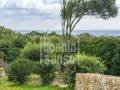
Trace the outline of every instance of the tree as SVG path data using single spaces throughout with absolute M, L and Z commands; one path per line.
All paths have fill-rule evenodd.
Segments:
M 67 37 L 65 38 L 70 39 L 71 34 L 74 29 L 81 19 L 85 16 L 90 15 L 105 19 L 109 19 L 109 18 L 117 16 L 118 9 L 117 8 L 115 4 L 115 1 L 117 0 L 62 0 L 61 8 L 62 6 L 61 12 L 62 22 L 62 26 L 63 36 L 67 35 L 65 36 Z
M 100 37 L 100 39 L 99 37 L 97 41 L 96 39 L 96 55 L 102 58 L 103 62 L 104 61 L 107 68 L 107 70 L 106 74 L 114 75 L 118 75 L 119 77 L 120 73 L 120 39 L 115 37 Z

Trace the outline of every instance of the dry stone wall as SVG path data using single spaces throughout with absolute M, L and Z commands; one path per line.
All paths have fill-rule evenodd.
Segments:
M 120 90 L 120 77 L 111 76 L 98 74 L 90 73 L 78 73 L 76 76 L 76 90 Z

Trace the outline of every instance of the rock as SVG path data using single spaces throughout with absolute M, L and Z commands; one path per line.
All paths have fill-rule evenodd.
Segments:
M 55 81 L 51 84 L 56 87 L 65 88 L 69 86 L 66 84 L 61 83 L 57 81 Z
M 4 77 L 5 75 L 5 73 L 4 68 L 0 68 L 0 77 Z

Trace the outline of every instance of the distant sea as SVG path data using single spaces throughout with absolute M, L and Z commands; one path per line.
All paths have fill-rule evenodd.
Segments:
M 120 36 L 120 30 L 74 30 L 76 31 L 72 32 L 72 34 L 77 35 L 83 33 L 87 33 L 97 36 L 103 35 L 114 36 Z M 15 30 L 15 32 L 26 33 L 28 33 L 32 31 L 42 32 L 40 33 L 45 32 L 51 33 L 49 32 L 55 31 L 56 33 L 60 33 L 61 35 L 62 31 L 58 30 Z

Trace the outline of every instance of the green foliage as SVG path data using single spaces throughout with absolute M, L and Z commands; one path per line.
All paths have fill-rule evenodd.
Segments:
M 116 17 L 118 12 L 118 8 L 116 7 L 115 0 L 62 0 L 62 5 L 60 6 L 62 6 L 61 10 L 62 24 L 62 29 L 63 35 L 64 35 L 68 36 L 63 39 L 67 39 L 65 38 L 70 39 L 72 31 L 74 30 L 76 26 L 79 22 L 84 16 L 88 16 L 89 15 L 94 16 L 105 19 L 108 19 L 112 17 Z
M 48 38 L 50 42 L 54 44 L 58 44 L 62 42 L 62 38 L 59 36 L 52 35 L 54 36 L 49 36 L 49 38 Z
M 40 59 L 40 45 L 38 44 L 32 43 L 28 43 L 24 48 L 22 51 L 22 53 L 23 57 L 27 58 L 27 59 L 35 61 L 39 61 Z
M 108 68 L 107 69 L 105 74 L 116 75 L 120 75 L 120 71 L 119 73 L 120 69 L 119 70 L 120 63 L 119 65 L 120 60 L 118 59 L 120 59 L 119 54 L 120 56 L 120 39 L 119 37 L 107 36 L 98 36 L 98 37 L 90 35 L 83 34 L 79 36 L 79 40 L 80 44 L 79 43 L 80 52 L 83 52 L 90 55 L 95 55 L 101 58 L 101 60 L 106 64 L 104 65 Z M 116 70 L 113 69 L 117 68 L 116 69 Z
M 79 72 L 85 73 L 89 72 L 90 73 L 104 73 L 105 69 L 105 65 L 104 67 L 103 63 L 101 63 L 100 58 L 98 58 L 94 56 L 89 56 L 85 54 L 79 54 L 74 56 L 76 57 L 74 59 L 77 61 L 78 58 L 78 62 L 81 68 L 81 71 Z
M 96 55 L 102 58 L 102 60 L 106 60 L 104 61 L 106 66 L 107 66 L 107 72 L 105 73 L 115 75 L 120 75 L 120 71 L 119 73 L 120 70 L 119 65 L 120 67 L 120 62 L 119 58 L 120 60 L 119 54 L 120 56 L 120 39 L 119 38 L 109 37 L 102 37 L 97 40 Z M 113 71 L 114 69 L 115 71 Z M 116 70 L 115 69 L 116 67 Z
M 46 61 L 47 62 L 43 61 L 42 62 L 38 62 L 36 65 L 35 72 L 41 76 L 41 79 L 42 85 L 47 85 L 52 83 L 55 77 L 56 65 Z
M 120 55 L 118 54 L 116 54 L 116 56 L 115 54 L 111 60 L 110 65 L 113 65 L 108 69 L 110 74 L 113 75 L 115 75 L 120 76 Z
M 66 76 L 66 79 L 65 79 L 67 82 L 69 86 L 69 87 L 73 88 L 75 85 L 75 81 L 76 73 L 104 73 L 104 72 L 106 69 L 103 63 L 100 62 L 100 59 L 94 56 L 90 56 L 83 54 L 79 54 L 75 55 L 73 58 L 72 56 L 72 61 L 71 59 L 67 65 L 66 74 L 65 72 Z
M 15 37 L 16 33 L 9 29 L 2 26 L 0 26 L 0 39 L 11 40 L 13 37 L 14 35 Z
M 3 59 L 4 57 L 4 53 L 2 52 L 0 52 L 0 59 Z
M 30 60 L 36 61 L 40 61 L 40 60 L 48 58 L 49 54 L 53 53 L 54 51 L 55 50 L 51 47 L 53 46 L 54 47 L 54 45 L 50 43 L 44 42 L 46 43 L 43 42 L 38 44 L 34 43 L 28 43 L 24 48 L 22 51 L 22 55 L 26 58 Z
M 40 36 L 44 34 L 34 31 L 31 32 L 26 34 L 29 36 Z
M 12 39 L 12 43 L 13 47 L 18 48 L 24 48 L 24 47 L 27 43 L 27 39 L 24 35 L 18 34 L 19 35 L 15 35 L 17 36 Z
M 9 65 L 8 76 L 9 81 L 16 82 L 14 83 L 24 84 L 27 80 L 28 75 L 30 75 L 32 71 L 33 66 L 32 68 L 32 62 L 28 60 L 24 59 L 22 59 L 12 62 L 10 66 Z
M 17 80 L 26 81 L 27 74 L 23 77 L 19 76 L 26 71 L 25 68 L 29 68 L 31 61 L 27 61 L 30 62 L 29 64 L 25 63 L 26 67 L 24 68 L 24 59 L 21 63 L 18 59 L 18 61 L 13 61 L 16 60 L 21 54 L 21 58 L 25 58 L 34 61 L 40 61 L 44 60 L 45 62 L 40 63 L 40 62 L 36 65 L 35 69 L 36 73 L 40 75 L 42 79 L 43 84 L 48 84 L 52 82 L 55 76 L 55 69 L 57 64 L 53 64 L 47 63 L 46 59 L 50 59 L 55 61 L 59 63 L 59 65 L 57 65 L 63 69 L 66 69 L 66 74 L 68 78 L 69 84 L 71 87 L 74 86 L 73 81 L 74 83 L 74 78 L 77 72 L 85 73 L 89 72 L 90 73 L 101 73 L 120 76 L 120 37 L 110 36 L 94 36 L 87 33 L 79 35 L 80 36 L 71 36 L 71 41 L 67 43 L 66 41 L 65 43 L 61 40 L 63 40 L 62 36 L 54 32 L 50 33 L 42 33 L 34 32 L 34 31 L 30 33 L 22 35 L 23 34 L 16 33 L 9 29 L 0 26 L 0 58 L 2 58 L 5 62 L 9 64 L 12 63 L 13 66 L 9 66 L 16 69 L 10 69 L 9 76 L 9 80 L 11 77 L 12 81 L 18 82 L 17 81 Z M 64 19 L 64 18 L 68 19 L 67 17 L 73 15 L 77 17 L 77 19 L 80 18 L 78 14 L 82 13 L 83 11 L 83 7 L 86 12 L 87 12 L 89 6 L 89 15 L 94 15 L 101 18 L 108 19 L 108 17 L 113 17 L 117 15 L 117 9 L 114 5 L 114 0 L 107 0 L 109 1 L 103 0 L 90 0 L 90 2 L 81 3 L 76 9 L 70 7 L 72 4 L 75 8 L 77 3 L 73 5 L 73 3 L 69 2 L 68 6 L 64 7 L 69 10 L 65 12 L 69 14 L 62 13 L 68 16 L 62 18 Z M 63 63 L 68 61 L 70 56 L 78 52 L 78 49 L 80 53 L 85 53 L 86 55 L 83 54 L 75 55 L 72 60 L 76 60 L 72 63 L 68 63 L 67 66 L 67 70 Z M 103 8 L 105 8 L 110 15 L 104 15 L 104 13 Z M 106 5 L 101 8 L 102 1 L 105 1 L 102 3 Z M 70 52 L 70 50 L 72 49 L 75 49 L 75 52 Z M 73 14 L 71 11 L 71 9 L 76 11 Z M 105 68 L 106 65 L 106 69 L 107 68 L 105 73 L 103 72 Z M 79 1 L 77 0 L 71 0 L 75 3 L 74 1 Z M 104 62 L 105 66 L 101 63 L 102 62 Z M 67 47 L 71 46 L 71 49 Z M 38 62 L 32 62 L 33 64 Z M 92 10 L 96 10 L 94 11 L 92 13 Z M 19 74 L 14 74 L 17 72 Z M 100 59 L 98 58 L 96 57 L 100 57 Z M 110 6 L 113 5 L 113 7 Z M 26 59 L 25 62 L 27 62 Z M 32 69 L 31 66 L 30 69 Z
M 14 32 L 11 30 L 7 28 L 0 26 L 0 52 L 4 53 L 4 61 L 9 63 L 10 62 L 11 62 L 17 58 L 17 56 L 18 58 L 21 52 L 21 47 L 25 47 L 24 46 L 22 42 L 24 42 L 25 39 L 20 39 L 24 37 L 24 36 Z
M 4 52 L 4 61 L 9 62 L 11 62 L 18 57 L 20 53 L 20 49 L 12 47 L 11 43 L 12 42 L 7 40 L 1 39 L 0 42 L 0 50 L 3 54 Z
M 96 52 L 96 46 L 97 48 L 95 41 L 97 40 L 97 36 L 96 38 L 93 36 L 87 33 L 86 33 L 79 35 L 78 40 L 79 40 L 79 44 L 78 49 L 79 47 L 80 52 L 92 55 L 97 55 L 95 54 Z
M 117 14 L 118 10 L 115 3 L 115 0 L 90 0 L 92 1 L 88 2 L 88 10 L 91 10 L 91 13 L 94 15 L 99 15 L 100 18 L 107 19 L 111 17 L 115 17 Z
M 34 84 L 32 85 L 28 84 L 22 85 L 17 85 L 10 83 L 5 80 L 2 80 L 7 83 L 0 84 L 0 90 L 73 90 L 71 89 L 66 88 L 62 88 L 51 86 L 35 86 Z M 1 82 L 1 78 L 0 80 Z M 14 86 L 11 86 L 12 85 Z

